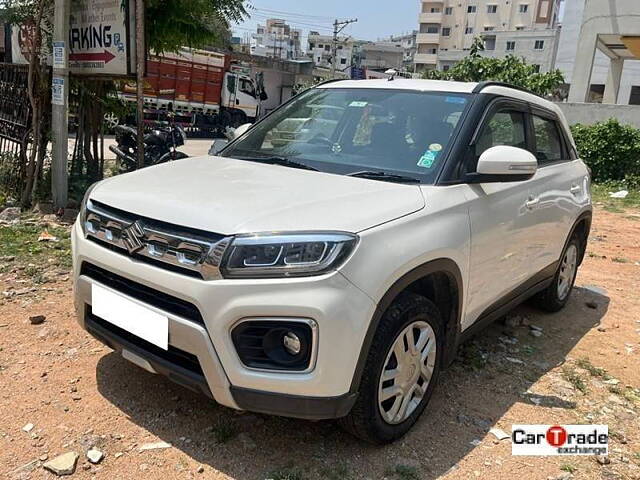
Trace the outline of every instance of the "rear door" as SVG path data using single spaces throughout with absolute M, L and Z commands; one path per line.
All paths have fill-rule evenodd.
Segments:
M 559 258 L 568 234 L 588 195 L 583 166 L 570 144 L 555 113 L 533 106 L 532 108 L 530 127 L 532 131 L 532 150 L 538 161 L 538 170 L 530 182 L 530 191 L 534 204 L 530 213 L 536 227 L 531 232 L 529 240 L 535 248 L 530 251 L 531 268 L 535 274 L 546 269 L 552 270 Z

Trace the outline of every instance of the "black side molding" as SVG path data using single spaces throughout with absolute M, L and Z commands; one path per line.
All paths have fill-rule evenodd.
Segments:
M 347 393 L 343 395 L 334 397 L 311 397 L 276 393 L 231 386 L 230 390 L 233 397 L 239 407 L 244 410 L 272 415 L 314 420 L 334 419 L 346 416 L 351 409 L 357 397 L 356 393 Z

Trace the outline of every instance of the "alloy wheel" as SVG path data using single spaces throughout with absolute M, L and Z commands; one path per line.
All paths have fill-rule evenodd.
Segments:
M 378 398 L 379 410 L 383 420 L 389 424 L 397 424 L 406 420 L 420 404 L 426 392 L 434 371 L 437 351 L 436 336 L 432 327 L 426 321 L 415 321 L 407 326 L 396 338 L 388 353 L 379 379 Z

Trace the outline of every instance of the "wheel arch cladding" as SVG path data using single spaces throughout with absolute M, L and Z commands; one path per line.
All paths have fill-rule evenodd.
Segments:
M 439 309 L 444 322 L 445 340 L 445 351 L 443 357 L 443 364 L 448 365 L 455 356 L 457 340 L 459 336 L 461 319 L 463 291 L 462 275 L 459 267 L 452 259 L 443 258 L 430 261 L 413 269 L 398 279 L 387 291 L 378 303 L 363 342 L 351 385 L 350 392 L 358 392 L 361 378 L 371 344 L 383 314 L 398 296 L 402 292 L 409 291 L 423 296 L 434 302 Z

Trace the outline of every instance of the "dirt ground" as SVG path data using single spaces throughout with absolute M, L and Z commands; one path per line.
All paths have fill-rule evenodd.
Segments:
M 465 345 L 453 366 L 444 373 L 428 410 L 409 434 L 393 445 L 376 447 L 364 444 L 340 430 L 334 422 L 310 422 L 233 412 L 131 364 L 78 328 L 73 314 L 71 284 L 64 268 L 31 281 L 21 266 L 13 266 L 19 259 L 4 258 L 4 269 L 0 271 L 0 319 L 0 474 L 12 478 L 54 478 L 41 464 L 69 450 L 80 454 L 74 477 L 116 479 L 182 479 L 192 478 L 254 480 L 347 479 L 548 479 L 640 479 L 640 213 L 613 213 L 597 208 L 586 257 L 567 308 L 556 314 L 544 314 L 527 305 L 515 309 L 506 324 L 498 322 Z M 609 464 L 601 464 L 591 457 L 513 457 L 509 438 L 499 442 L 488 430 L 494 426 L 510 433 L 512 424 L 608 423 L 611 436 Z M 93 445 L 106 455 L 97 466 L 88 462 L 85 453 Z M 144 444 L 163 441 L 172 444 L 169 448 L 139 451 Z M 47 315 L 43 324 L 31 325 L 29 316 Z M 530 325 L 542 327 L 542 336 L 533 336 Z M 29 433 L 22 429 L 28 424 L 34 424 Z

